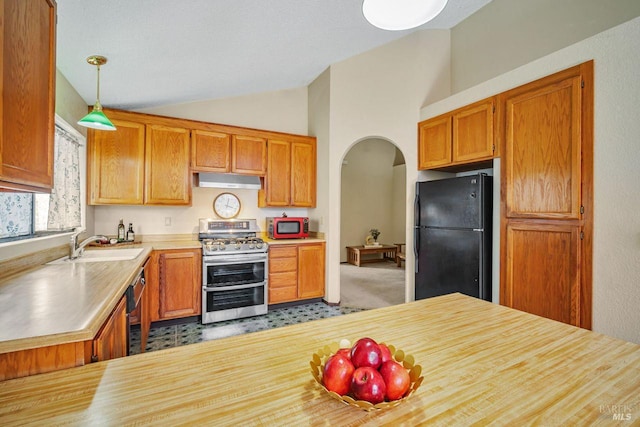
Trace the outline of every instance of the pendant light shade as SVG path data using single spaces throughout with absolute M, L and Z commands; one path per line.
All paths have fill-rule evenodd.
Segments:
M 444 8 L 447 4 L 447 0 L 364 0 L 362 8 L 365 18 L 373 25 L 382 29 L 396 31 L 410 29 L 422 25 L 436 17 Z
M 96 101 L 91 112 L 77 122 L 78 124 L 85 127 L 101 130 L 105 130 L 114 131 L 116 128 L 103 112 L 99 99 L 100 87 L 100 66 L 108 62 L 106 57 L 95 55 L 87 58 L 88 63 L 97 67 L 97 92 Z

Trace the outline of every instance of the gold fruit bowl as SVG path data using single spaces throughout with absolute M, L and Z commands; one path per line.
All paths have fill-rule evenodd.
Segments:
M 366 401 L 356 400 L 348 395 L 340 395 L 332 391 L 327 390 L 322 381 L 322 376 L 326 360 L 340 348 L 338 343 L 332 343 L 314 353 L 310 364 L 312 374 L 315 380 L 331 397 L 348 405 L 353 406 L 368 411 L 384 409 L 394 407 L 406 400 L 416 391 L 423 381 L 423 377 L 421 375 L 422 367 L 416 364 L 413 356 L 405 354 L 402 350 L 398 349 L 391 345 L 386 344 L 393 358 L 404 366 L 409 372 L 411 383 L 405 396 L 400 399 L 392 401 L 386 401 L 375 404 Z

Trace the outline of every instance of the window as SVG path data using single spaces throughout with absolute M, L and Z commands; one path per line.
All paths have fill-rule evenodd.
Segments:
M 12 192 L 0 192 L 0 243 L 8 241 L 26 239 L 64 232 L 81 225 L 81 213 L 79 147 L 84 141 L 84 137 L 56 115 L 54 158 L 54 184 L 51 194 L 18 193 Z

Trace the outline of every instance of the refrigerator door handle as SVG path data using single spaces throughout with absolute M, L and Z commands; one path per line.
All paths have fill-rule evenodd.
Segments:
M 419 239 L 419 227 L 415 226 L 417 227 L 414 227 L 414 240 L 413 244 L 414 248 L 415 264 L 415 273 L 418 273 L 419 269 L 418 267 L 419 263 L 418 261 L 419 259 L 418 255 Z

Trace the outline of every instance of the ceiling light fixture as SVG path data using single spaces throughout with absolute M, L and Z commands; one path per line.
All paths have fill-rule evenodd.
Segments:
M 409 29 L 417 27 L 433 19 L 443 10 L 447 3 L 447 0 L 363 0 L 362 10 L 365 17 L 372 25 L 382 29 L 396 31 Z
M 107 58 L 99 55 L 94 55 L 87 58 L 88 63 L 97 67 L 97 92 L 96 101 L 91 112 L 77 122 L 78 124 L 85 127 L 101 130 L 105 130 L 114 131 L 116 128 L 103 112 L 99 99 L 100 89 L 100 66 L 105 64 L 107 62 Z

